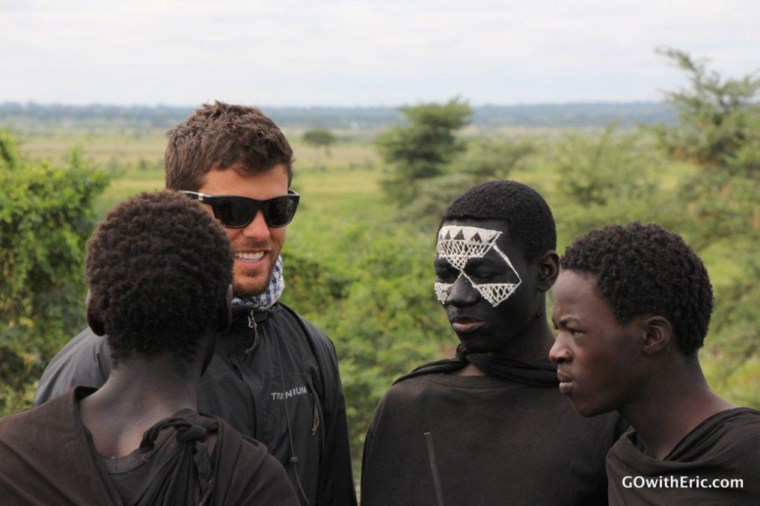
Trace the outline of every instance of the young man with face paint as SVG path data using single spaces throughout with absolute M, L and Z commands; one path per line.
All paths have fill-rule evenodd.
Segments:
M 711 392 L 700 367 L 697 350 L 703 345 L 714 303 L 710 281 L 703 263 L 679 236 L 656 225 L 631 224 L 610 225 L 579 237 L 568 247 L 561 261 L 562 271 L 553 291 L 553 320 L 559 332 L 549 357 L 557 364 L 561 390 L 580 414 L 590 417 L 616 410 L 631 424 L 631 429 L 614 445 L 607 458 L 610 504 L 708 504 L 737 505 L 760 504 L 760 411 L 737 407 Z
M 295 214 L 300 196 L 291 190 L 293 150 L 280 128 L 257 108 L 218 102 L 204 105 L 170 133 L 165 154 L 166 187 L 201 203 L 223 226 L 234 251 L 232 323 L 229 330 L 218 334 L 216 351 L 198 387 L 199 411 L 221 417 L 242 433 L 265 443 L 272 454 L 283 464 L 302 504 L 356 504 L 343 392 L 333 343 L 318 329 L 279 301 L 285 284 L 280 254 L 285 242 L 287 227 Z M 36 400 L 40 404 L 66 391 L 73 385 L 101 386 L 111 372 L 107 341 L 87 329 L 71 340 L 50 362 L 41 379 Z
M 363 505 L 558 505 L 606 504 L 607 496 L 604 457 L 621 431 L 619 416 L 607 415 L 590 420 L 578 416 L 558 391 L 556 369 L 546 357 L 554 339 L 546 317 L 545 298 L 559 270 L 554 219 L 544 199 L 535 190 L 514 181 L 497 181 L 476 186 L 455 199 L 444 212 L 437 236 L 435 291 L 459 340 L 456 358 L 425 364 L 396 382 L 380 402 L 368 432 L 364 451 L 361 495 Z

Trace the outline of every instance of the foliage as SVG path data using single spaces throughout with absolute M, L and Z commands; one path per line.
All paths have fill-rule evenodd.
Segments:
M 756 99 L 760 86 L 760 77 L 757 73 L 740 78 L 723 80 L 717 72 L 707 70 L 704 62 L 696 61 L 686 53 L 674 49 L 664 48 L 658 52 L 670 59 L 682 70 L 686 72 L 690 84 L 689 88 L 666 93 L 667 100 L 676 110 L 680 119 L 676 128 L 667 128 L 661 125 L 657 130 L 661 143 L 673 158 L 687 160 L 705 168 L 717 168 L 731 175 L 741 174 L 748 175 L 756 174 L 760 169 L 757 133 L 760 129 L 760 104 Z
M 77 148 L 72 150 L 65 167 L 53 167 L 46 163 L 30 164 L 19 154 L 15 141 L 5 132 L 0 137 L 0 212 L 0 346 L 3 366 L 0 370 L 0 412 L 10 411 L 26 400 L 25 386 L 38 377 L 44 364 L 72 334 L 83 326 L 83 299 L 82 267 L 86 243 L 93 226 L 92 202 L 105 188 L 108 182 L 102 173 L 87 166 Z
M 564 207 L 558 213 L 555 205 L 555 216 L 561 236 L 569 239 L 581 234 L 593 227 L 599 227 L 609 223 L 620 223 L 636 220 L 644 222 L 658 222 L 677 231 L 685 219 L 683 208 L 673 199 L 663 176 L 664 162 L 642 137 L 644 132 L 619 132 L 616 125 L 612 124 L 596 136 L 573 131 L 558 143 L 552 165 L 561 178 L 558 184 L 560 194 L 554 202 Z
M 330 152 L 329 147 L 337 141 L 336 137 L 330 130 L 322 128 L 315 128 L 305 131 L 301 139 L 306 143 L 318 147 L 325 147 L 325 155 L 329 156 Z
M 427 179 L 424 184 L 418 185 L 414 197 L 399 213 L 399 221 L 413 224 L 419 229 L 428 231 L 437 226 L 441 213 L 446 205 L 463 192 L 475 185 L 486 181 L 507 178 L 513 171 L 522 167 L 527 157 L 535 153 L 536 149 L 532 142 L 500 140 L 489 138 L 476 138 L 468 141 L 466 151 L 457 157 L 444 168 L 445 172 L 441 175 Z M 414 221 L 410 222 L 409 217 L 414 217 Z
M 703 62 L 696 61 L 684 52 L 664 48 L 661 52 L 687 74 L 691 87 L 667 94 L 667 98 L 675 107 L 679 116 L 679 123 L 671 129 L 661 127 L 657 130 L 661 144 L 673 158 L 689 160 L 697 166 L 696 174 L 684 183 L 679 196 L 692 218 L 686 225 L 686 232 L 697 250 L 719 256 L 730 256 L 733 273 L 715 287 L 716 305 L 708 342 L 717 344 L 711 351 L 724 365 L 716 376 L 722 384 L 737 374 L 744 374 L 742 365 L 759 360 L 760 322 L 756 309 L 760 304 L 760 290 L 757 285 L 760 273 L 760 202 L 757 197 L 760 192 L 760 105 L 757 100 L 760 89 L 760 79 L 756 73 L 737 79 L 724 79 L 716 72 L 707 70 Z M 741 399 L 747 403 L 757 405 L 760 399 Z
M 423 181 L 443 174 L 447 165 L 460 153 L 466 149 L 465 143 L 456 137 L 456 133 L 467 124 L 472 111 L 468 104 L 456 97 L 444 104 L 428 103 L 400 108 L 408 120 L 408 125 L 391 127 L 377 139 L 377 145 L 383 160 L 393 168 L 393 175 L 384 184 L 386 191 L 391 199 L 404 204 L 410 202 Z
M 376 405 L 393 380 L 422 363 L 434 359 L 441 345 L 454 345 L 455 339 L 434 296 L 432 263 L 434 230 L 424 237 L 394 225 L 381 225 L 373 227 L 354 226 L 336 244 L 335 250 L 344 252 L 340 259 L 305 262 L 292 255 L 287 258 L 288 280 L 287 300 L 298 300 L 298 310 L 321 328 L 328 329 L 337 349 L 345 393 L 353 455 L 360 456 L 365 433 Z M 290 272 L 294 263 L 297 271 L 294 279 Z M 312 293 L 311 289 L 320 293 L 316 298 Z

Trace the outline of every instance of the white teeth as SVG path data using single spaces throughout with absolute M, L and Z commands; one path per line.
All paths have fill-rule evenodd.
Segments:
M 235 253 L 235 257 L 242 260 L 254 262 L 259 260 L 264 257 L 265 252 L 258 252 L 254 253 Z

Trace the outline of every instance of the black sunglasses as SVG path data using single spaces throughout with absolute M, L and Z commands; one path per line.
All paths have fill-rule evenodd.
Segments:
M 288 189 L 288 194 L 264 200 L 259 200 L 241 196 L 225 195 L 208 195 L 201 193 L 189 191 L 179 191 L 191 198 L 198 201 L 211 206 L 215 216 L 226 228 L 243 228 L 249 225 L 254 219 L 259 210 L 262 210 L 267 225 L 271 228 L 279 228 L 288 225 L 294 216 L 301 196 L 294 191 Z

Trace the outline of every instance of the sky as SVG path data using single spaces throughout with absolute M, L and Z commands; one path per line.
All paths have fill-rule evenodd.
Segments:
M 263 106 L 394 106 L 443 101 L 458 96 L 475 106 L 555 103 L 661 101 L 663 92 L 687 85 L 686 76 L 655 50 L 664 46 L 685 51 L 727 77 L 741 77 L 760 69 L 760 0 L 380 0 L 292 0 L 0 0 L 0 101 L 68 104 L 155 105 L 193 106 L 216 100 Z

